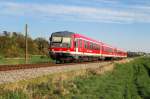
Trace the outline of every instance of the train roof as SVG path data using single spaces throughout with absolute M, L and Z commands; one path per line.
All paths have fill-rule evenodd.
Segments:
M 72 34 L 76 34 L 75 33 L 67 31 L 57 31 L 59 32 L 54 32 L 53 31 L 52 36 L 71 36 Z

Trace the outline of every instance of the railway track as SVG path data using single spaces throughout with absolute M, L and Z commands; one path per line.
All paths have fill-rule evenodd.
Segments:
M 10 82 L 14 82 L 22 80 L 25 80 L 33 78 L 39 77 L 43 75 L 47 75 L 57 73 L 73 71 L 76 71 L 93 68 L 93 69 L 96 68 L 101 68 L 109 66 L 111 64 L 115 63 L 119 63 L 128 62 L 132 60 L 130 59 L 123 59 L 125 60 L 113 61 L 101 61 L 89 62 L 77 63 L 73 63 L 57 64 L 51 63 L 35 64 L 31 64 L 15 65 L 0 65 L 0 84 L 8 83 Z
M 40 64 L 42 63 L 38 64 L 25 64 L 11 65 L 0 65 L 0 71 L 8 71 L 13 70 L 26 69 L 39 68 L 44 67 L 48 67 L 61 66 L 67 65 L 70 66 L 70 65 L 83 64 L 93 63 L 102 62 L 109 62 L 107 61 L 95 61 L 93 62 L 89 62 L 75 63 L 66 63 L 62 64 L 48 63 L 44 63 Z
M 12 70 L 25 69 L 38 68 L 42 67 L 46 67 L 55 66 L 53 65 L 57 66 L 57 64 L 49 63 L 45 63 L 41 64 L 24 64 L 10 65 L 0 65 L 0 71 L 8 71 Z

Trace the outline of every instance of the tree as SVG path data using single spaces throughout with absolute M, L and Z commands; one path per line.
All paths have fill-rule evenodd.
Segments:
M 37 38 L 34 40 L 38 47 L 39 52 L 42 54 L 47 54 L 47 50 L 49 45 L 48 41 L 43 38 L 39 37 L 40 38 Z
M 6 57 L 23 57 L 25 53 L 25 36 L 23 34 L 16 32 L 12 32 L 12 33 L 5 31 L 3 31 L 3 35 L 0 35 L 0 55 L 2 55 Z M 47 40 L 46 40 L 43 38 L 37 38 L 34 40 L 30 37 L 28 37 L 28 51 L 30 55 L 35 54 L 45 54 L 49 53 L 47 51 L 49 50 L 47 50 L 49 45 Z
M 3 32 L 4 36 L 9 37 L 10 37 L 10 32 L 4 31 Z

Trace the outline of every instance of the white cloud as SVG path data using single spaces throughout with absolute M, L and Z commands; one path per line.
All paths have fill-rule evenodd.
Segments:
M 150 12 L 149 7 L 139 7 L 141 6 L 132 7 L 124 9 L 118 9 L 99 7 L 99 8 L 80 6 L 75 6 L 63 5 L 49 4 L 25 3 L 19 3 L 5 2 L 1 2 L 0 7 L 0 15 L 5 15 L 24 16 L 35 17 L 46 18 L 44 17 L 51 19 L 59 18 L 58 20 L 78 21 L 93 22 L 109 22 L 120 23 L 124 23 L 143 22 L 150 22 Z M 106 0 L 109 1 L 111 0 Z M 99 0 L 101 1 L 103 0 Z
M 93 0 L 93 1 L 105 3 L 118 4 L 120 2 L 117 0 Z M 88 0 L 90 1 L 92 0 Z
M 83 4 L 101 4 L 99 3 L 106 4 L 117 4 L 121 2 L 118 0 L 67 0 L 65 1 L 71 2 Z

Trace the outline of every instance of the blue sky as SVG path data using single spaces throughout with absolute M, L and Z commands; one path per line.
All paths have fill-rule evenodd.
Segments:
M 79 33 L 95 39 L 103 41 L 116 47 L 122 48 L 126 50 L 135 51 L 143 51 L 150 52 L 150 43 L 149 45 L 150 39 L 150 0 L 0 0 L 0 31 L 5 31 L 3 30 L 11 31 L 24 32 L 24 25 L 27 23 L 29 26 L 29 31 L 30 35 L 34 38 L 39 37 L 39 36 L 48 39 L 51 33 L 57 31 L 62 31 L 66 30 Z

